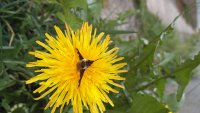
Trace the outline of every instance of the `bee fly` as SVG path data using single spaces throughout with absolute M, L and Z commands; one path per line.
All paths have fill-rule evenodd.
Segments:
M 79 87 L 84 73 L 86 69 L 90 66 L 91 66 L 91 64 L 95 61 L 88 60 L 84 58 L 83 57 L 78 50 L 77 48 L 77 52 L 79 56 L 79 62 L 77 64 L 77 68 L 80 72 L 80 76 L 79 83 L 78 87 Z

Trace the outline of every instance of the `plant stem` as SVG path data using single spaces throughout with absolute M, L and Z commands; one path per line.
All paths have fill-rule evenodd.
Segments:
M 163 79 L 166 79 L 172 77 L 171 75 L 166 75 L 168 76 L 163 76 L 156 79 L 152 81 L 145 85 L 135 89 L 136 92 L 143 90 L 156 83 Z

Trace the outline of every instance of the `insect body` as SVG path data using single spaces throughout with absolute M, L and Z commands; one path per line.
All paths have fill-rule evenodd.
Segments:
M 83 57 L 77 49 L 77 52 L 79 56 L 79 61 L 77 65 L 77 69 L 79 70 L 80 74 L 79 84 L 78 87 L 80 86 L 82 78 L 86 69 L 90 66 L 92 66 L 90 65 L 94 62 L 90 60 L 88 60 L 84 58 Z

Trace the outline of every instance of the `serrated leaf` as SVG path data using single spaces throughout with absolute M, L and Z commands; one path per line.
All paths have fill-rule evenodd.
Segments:
M 160 35 L 156 37 L 152 40 L 150 41 L 148 45 L 144 47 L 143 51 L 138 60 L 136 60 L 136 64 L 135 64 L 134 68 L 137 68 L 141 66 L 145 66 L 152 65 L 153 60 L 155 51 L 157 46 L 158 46 L 160 41 L 167 35 L 173 31 L 174 27 L 174 22 L 175 22 L 177 18 L 161 33 L 160 34 Z
M 158 101 L 153 97 L 149 95 L 145 94 L 134 94 L 133 97 L 133 102 L 131 107 L 128 113 L 168 113 L 168 109 L 166 109 L 164 105 L 160 102 Z
M 163 38 L 170 33 L 173 29 L 173 23 L 174 25 L 173 21 L 161 34 L 160 32 L 160 35 L 156 37 L 152 40 L 149 43 L 149 44 L 144 47 L 141 53 L 136 60 L 135 58 L 134 60 L 134 64 L 133 62 L 132 70 L 129 71 L 132 72 L 132 73 L 127 76 L 128 79 L 126 81 L 126 86 L 132 88 L 133 90 L 133 85 L 136 89 L 136 92 L 138 88 L 135 87 L 135 83 L 140 80 L 143 80 L 140 82 L 145 82 L 143 81 L 149 82 L 149 80 L 147 76 L 146 79 L 144 75 L 146 75 L 146 74 L 154 76 L 154 74 L 151 70 L 154 58 L 154 56 L 156 49 L 161 41 L 162 37 Z M 138 76 L 135 76 L 131 75 L 134 73 L 134 74 L 138 74 L 137 75 Z M 141 73 L 138 73 L 138 71 L 143 72 L 142 74 Z M 139 74 L 140 74 L 142 75 L 138 75 Z
M 179 88 L 177 93 L 177 97 L 178 101 L 180 101 L 185 88 L 189 82 L 189 81 L 191 77 L 191 73 L 193 70 L 194 69 L 200 64 L 200 53 L 197 53 L 199 54 L 195 56 L 193 60 L 189 59 L 190 60 L 187 60 L 178 67 L 174 72 L 175 79 L 178 83 L 179 84 Z

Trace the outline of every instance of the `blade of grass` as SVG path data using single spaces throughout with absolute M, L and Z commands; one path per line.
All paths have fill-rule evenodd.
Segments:
M 11 33 L 11 38 L 10 39 L 9 46 L 11 46 L 15 36 L 15 34 L 11 26 L 8 21 L 7 21 L 3 19 Z

